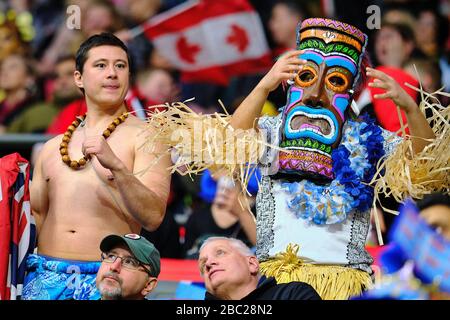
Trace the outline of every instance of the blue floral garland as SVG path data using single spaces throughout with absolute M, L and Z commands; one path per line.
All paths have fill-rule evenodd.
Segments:
M 373 188 L 367 184 L 375 174 L 377 162 L 384 154 L 382 131 L 369 116 L 362 116 L 363 123 L 350 120 L 344 125 L 342 140 L 338 148 L 332 151 L 333 171 L 336 177 L 328 186 L 321 186 L 307 180 L 290 183 L 282 183 L 283 189 L 292 196 L 288 200 L 288 207 L 294 212 L 297 217 L 307 220 L 319 225 L 339 223 L 345 220 L 348 214 L 354 210 L 363 212 L 369 209 L 373 200 Z

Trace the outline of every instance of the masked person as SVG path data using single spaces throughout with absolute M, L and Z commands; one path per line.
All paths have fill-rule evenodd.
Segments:
M 258 129 L 267 131 L 268 142 L 280 148 L 270 149 L 260 163 L 263 175 L 260 190 L 257 197 L 257 256 L 261 263 L 261 272 L 267 276 L 274 276 L 279 282 L 302 281 L 311 284 L 324 299 L 346 299 L 350 296 L 359 294 L 371 284 L 371 268 L 372 258 L 364 248 L 370 221 L 369 210 L 373 200 L 373 189 L 368 184 L 375 173 L 378 160 L 395 147 L 401 138 L 386 139 L 392 135 L 375 125 L 367 116 L 357 117 L 362 111 L 351 101 L 366 75 L 376 78 L 369 86 L 381 88 L 387 92 L 374 97 L 382 99 L 390 98 L 406 113 L 411 135 L 433 139 L 434 134 L 417 105 L 400 87 L 394 80 L 381 72 L 369 68 L 365 69 L 367 36 L 355 27 L 338 21 L 318 18 L 304 20 L 297 34 L 297 49 L 282 56 L 239 107 L 231 119 L 232 128 L 248 129 L 252 127 L 268 94 L 281 83 L 288 81 L 287 102 L 277 117 L 259 117 Z M 419 152 L 427 142 L 412 140 L 414 151 Z

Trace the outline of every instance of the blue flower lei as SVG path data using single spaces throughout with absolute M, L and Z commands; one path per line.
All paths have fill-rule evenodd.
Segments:
M 291 183 L 287 182 L 282 184 L 283 189 L 289 194 L 288 205 L 289 209 L 294 212 L 297 217 L 307 220 L 319 225 L 339 223 L 345 220 L 348 214 L 354 210 L 365 212 L 370 208 L 373 200 L 373 188 L 368 184 L 376 172 L 376 166 L 378 161 L 384 154 L 382 131 L 369 116 L 362 116 L 363 122 L 348 120 L 343 129 L 342 140 L 338 148 L 332 151 L 333 171 L 336 177 L 328 186 L 321 186 L 307 180 Z

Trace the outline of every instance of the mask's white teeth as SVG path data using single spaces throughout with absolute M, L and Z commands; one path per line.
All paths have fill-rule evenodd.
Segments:
M 290 118 L 292 122 L 293 118 L 298 115 L 305 116 L 310 119 L 322 119 L 326 121 L 330 126 L 330 133 L 326 135 L 325 135 L 321 132 L 313 128 L 302 128 L 295 130 L 293 130 L 289 123 L 289 127 L 292 133 L 306 131 L 310 131 L 315 133 L 328 139 L 331 139 L 334 135 L 336 129 L 334 123 L 330 117 L 326 115 L 321 115 L 309 114 L 305 112 L 301 111 L 296 111 Z

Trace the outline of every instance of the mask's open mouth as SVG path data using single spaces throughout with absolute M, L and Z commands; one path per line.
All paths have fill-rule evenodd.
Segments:
M 324 119 L 318 118 L 309 118 L 303 115 L 297 115 L 292 118 L 290 125 L 293 131 L 307 130 L 309 129 L 318 134 L 325 136 L 329 135 L 331 131 L 331 126 L 329 122 Z
M 336 129 L 334 124 L 332 120 L 329 116 L 322 114 L 308 114 L 302 111 L 296 111 L 294 115 L 292 116 L 290 121 L 289 126 L 291 133 L 311 132 L 327 139 L 331 139 L 334 135 Z

